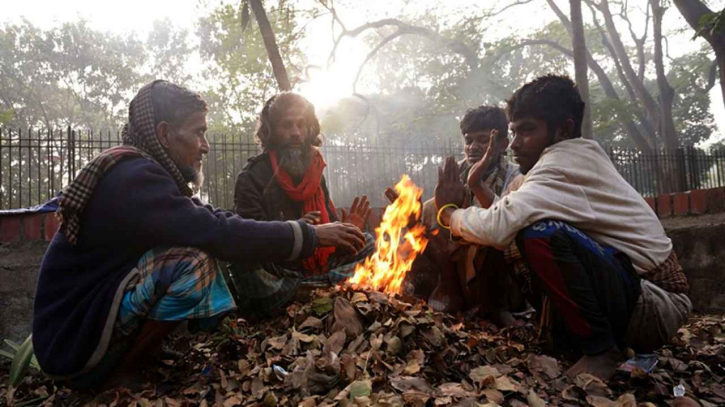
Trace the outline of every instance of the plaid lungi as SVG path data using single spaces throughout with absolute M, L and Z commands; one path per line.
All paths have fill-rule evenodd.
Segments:
M 215 260 L 206 253 L 192 247 L 158 247 L 147 252 L 141 257 L 135 269 L 139 274 L 130 280 L 126 287 L 114 325 L 109 347 L 99 362 L 90 370 L 67 380 L 67 386 L 75 388 L 89 388 L 96 387 L 104 382 L 120 364 L 124 356 L 129 350 L 144 321 L 148 319 L 160 321 L 170 321 L 195 320 L 199 328 L 209 330 L 215 327 L 219 318 L 236 307 L 235 303 Z
M 216 324 L 217 317 L 237 307 L 224 279 L 220 274 L 215 260 L 206 253 L 192 247 L 159 247 L 144 254 L 137 265 L 140 274 L 138 280 L 129 282 L 122 301 L 115 327 L 122 335 L 130 335 L 139 328 L 144 319 L 160 321 L 180 321 L 190 319 L 198 320 L 200 327 L 211 328 Z
M 341 255 L 337 253 L 330 256 L 328 272 L 322 275 L 308 276 L 300 263 L 230 264 L 228 268 L 228 275 L 240 313 L 253 317 L 262 317 L 271 315 L 275 310 L 280 310 L 291 301 L 299 290 L 328 287 L 344 281 L 354 274 L 355 267 L 373 253 L 375 249 L 375 239 L 371 234 L 365 233 L 366 242 L 364 248 L 354 255 Z

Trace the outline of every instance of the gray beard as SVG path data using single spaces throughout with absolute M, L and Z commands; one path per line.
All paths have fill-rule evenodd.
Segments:
M 203 168 L 203 163 L 198 172 L 193 166 L 185 167 L 183 168 L 179 167 L 179 170 L 184 180 L 188 183 L 192 184 L 192 188 L 195 193 L 201 190 L 203 183 L 204 179 Z
M 278 152 L 279 164 L 290 176 L 293 180 L 298 181 L 303 178 L 310 165 L 312 148 L 309 145 L 302 148 L 281 148 Z

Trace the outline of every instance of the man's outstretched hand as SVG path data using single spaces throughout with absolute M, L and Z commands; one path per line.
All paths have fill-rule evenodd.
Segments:
M 387 187 L 384 192 L 385 197 L 389 200 L 390 203 L 392 204 L 396 201 L 399 196 L 398 192 L 392 187 Z
M 353 224 L 337 222 L 314 226 L 318 241 L 318 246 L 323 247 L 335 247 L 339 249 L 353 253 L 356 253 L 365 246 L 365 237 L 359 228 Z
M 371 213 L 370 203 L 366 195 L 363 195 L 362 198 L 358 197 L 355 197 L 349 212 L 342 208 L 342 223 L 350 223 L 356 226 L 361 230 L 363 229 Z
M 319 211 L 310 211 L 301 218 L 299 220 L 310 225 L 318 225 L 321 219 L 321 212 Z
M 460 179 L 459 168 L 453 156 L 448 156 L 445 162 L 444 168 L 439 168 L 439 176 L 438 183 L 435 189 L 435 204 L 438 209 L 447 204 L 453 204 L 459 207 L 463 207 L 465 200 L 466 190 Z

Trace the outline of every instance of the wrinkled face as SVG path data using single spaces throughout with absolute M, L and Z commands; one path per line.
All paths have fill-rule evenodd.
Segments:
M 484 129 L 463 134 L 464 140 L 464 153 L 466 161 L 470 166 L 481 160 L 487 150 L 491 135 L 491 129 Z M 496 152 L 497 156 L 504 153 L 508 145 L 508 138 L 502 138 L 496 142 Z M 494 167 L 498 162 L 498 156 L 491 159 L 490 167 Z
M 203 156 L 209 152 L 209 143 L 205 136 L 207 128 L 206 112 L 200 111 L 192 114 L 176 129 L 170 128 L 167 151 L 172 161 L 176 164 L 185 180 L 188 182 L 192 182 L 199 188 L 202 178 L 202 162 Z
M 519 164 L 521 173 L 525 174 L 535 165 L 544 149 L 554 143 L 554 134 L 550 135 L 548 131 L 546 122 L 542 120 L 530 118 L 522 118 L 524 119 L 515 120 L 510 123 L 510 130 L 514 137 L 511 145 L 511 149 L 513 153 L 514 161 Z
M 274 128 L 276 144 L 281 147 L 286 147 L 301 148 L 304 144 L 308 143 L 308 125 L 305 118 L 303 106 L 293 105 L 287 109 L 275 125 Z

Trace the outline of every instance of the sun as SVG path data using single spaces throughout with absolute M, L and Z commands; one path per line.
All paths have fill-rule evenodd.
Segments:
M 321 69 L 315 67 L 308 69 L 308 81 L 304 82 L 299 85 L 299 92 L 314 104 L 317 109 L 326 109 L 335 105 L 340 100 L 352 96 L 352 79 L 348 78 L 340 67 L 334 65 L 327 69 Z

